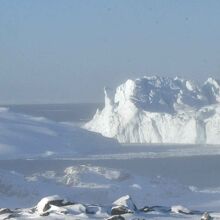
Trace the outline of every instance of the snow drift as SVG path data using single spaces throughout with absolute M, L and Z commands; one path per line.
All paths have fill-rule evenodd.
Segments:
M 14 113 L 5 108 L 0 108 L 0 158 L 2 159 L 15 158 L 59 156 L 72 156 L 92 154 L 97 154 L 108 151 L 108 149 L 118 146 L 117 142 L 115 141 L 77 127 L 72 126 L 50 121 L 44 118 L 38 118 Z
M 76 219 L 80 220 L 89 219 L 119 219 L 112 216 L 121 215 L 126 220 L 137 219 L 200 219 L 204 210 L 208 210 L 219 209 L 219 192 L 214 194 L 193 191 L 188 187 L 173 181 L 167 180 L 161 177 L 148 178 L 141 176 L 134 175 L 130 172 L 101 167 L 85 165 L 68 167 L 61 171 L 51 170 L 47 170 L 44 172 L 34 173 L 29 176 L 14 172 L 5 171 L 0 169 L 0 196 L 0 206 L 5 208 L 0 208 L 0 219 Z M 186 207 L 199 208 L 200 211 L 190 210 Z M 180 200 L 182 205 L 172 205 L 179 204 Z M 215 216 L 212 211 L 211 215 Z
M 183 205 L 189 205 L 186 201 L 194 202 L 198 200 L 198 196 L 203 196 L 203 193 L 194 192 L 190 188 L 175 181 L 157 176 L 158 177 L 149 177 L 139 176 L 128 171 L 120 170 L 104 167 L 88 165 L 75 165 L 59 170 L 53 169 L 42 171 L 36 173 L 24 174 L 18 172 L 0 169 L 0 207 L 15 208 L 19 206 L 28 207 L 33 205 L 43 197 L 57 194 L 71 201 L 77 201 L 82 203 L 101 204 L 105 205 L 109 204 L 121 196 L 129 194 L 133 198 L 133 202 L 140 208 L 146 205 L 146 201 L 149 205 L 161 204 L 159 205 L 170 205 L 175 204 L 181 200 L 183 201 Z M 125 205 L 121 200 L 117 201 L 115 205 Z M 128 198 L 126 197 L 128 201 L 128 208 L 131 209 L 131 205 Z M 218 192 L 215 197 L 219 198 Z M 168 194 L 170 198 L 166 198 Z M 42 204 L 47 201 L 42 202 Z
M 198 85 L 191 81 L 176 77 L 172 78 L 154 76 L 133 80 L 128 80 L 117 88 L 115 93 L 105 88 L 105 106 L 102 111 L 98 110 L 92 120 L 83 126 L 88 130 L 100 133 L 104 136 L 114 138 L 123 143 L 173 143 L 196 144 L 220 144 L 220 81 L 210 78 L 202 85 Z

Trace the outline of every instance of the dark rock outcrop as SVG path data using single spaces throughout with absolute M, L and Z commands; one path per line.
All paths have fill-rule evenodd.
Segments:
M 131 210 L 124 206 L 114 206 L 116 207 L 112 207 L 111 211 L 111 215 L 121 215 L 129 213 L 133 213 Z
M 106 219 L 107 220 L 125 220 L 125 218 L 119 215 L 115 215 L 113 216 L 112 216 Z
M 14 212 L 7 208 L 1 208 L 0 211 L 0 215 L 5 214 L 9 214 Z
M 206 212 L 202 215 L 201 220 L 212 220 L 213 218 L 209 215 L 210 214 Z

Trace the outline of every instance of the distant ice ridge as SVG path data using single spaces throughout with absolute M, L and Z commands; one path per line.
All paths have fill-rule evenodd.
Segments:
M 220 81 L 212 78 L 208 78 L 203 85 L 199 85 L 189 80 L 176 77 L 172 78 L 167 77 L 151 76 L 133 80 L 128 80 L 117 88 L 115 92 L 105 88 L 105 106 L 103 110 L 98 110 L 91 121 L 83 125 L 88 130 L 100 133 L 104 136 L 114 138 L 123 143 L 175 143 L 198 144 L 220 144 Z

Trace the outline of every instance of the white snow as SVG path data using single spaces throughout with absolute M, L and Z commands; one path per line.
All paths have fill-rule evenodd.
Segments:
M 101 167 L 87 166 L 82 166 L 68 167 L 61 173 L 55 171 L 45 171 L 45 173 L 32 174 L 32 181 L 30 176 L 23 176 L 13 172 L 6 174 L 2 169 L 0 172 L 3 178 L 0 178 L 1 188 L 0 206 L 10 207 L 13 213 L 18 215 L 14 219 L 96 219 L 107 219 L 110 215 L 111 207 L 123 206 L 130 210 L 131 214 L 122 215 L 127 220 L 138 218 L 141 219 L 200 219 L 204 211 L 209 211 L 214 207 L 218 207 L 219 201 L 219 192 L 215 194 L 207 192 L 201 192 L 193 190 L 176 182 L 168 181 L 160 177 L 154 178 L 153 179 L 139 176 L 122 171 Z M 8 217 L 11 213 L 0 215 L 0 220 Z M 220 215 L 211 211 L 211 215 L 217 219 Z M 61 206 L 57 205 L 52 201 L 64 201 Z M 117 178 L 113 174 L 114 178 L 108 178 L 112 173 L 117 173 Z M 146 213 L 137 211 L 145 207 Z M 131 188 L 134 184 L 142 187 L 140 188 Z M 77 179 L 77 181 L 68 182 L 68 177 L 72 180 Z M 20 205 L 20 209 L 13 209 L 12 207 L 19 207 L 15 205 Z M 181 201 L 182 205 L 172 205 L 177 203 Z M 57 192 L 59 195 L 50 196 Z M 94 185 L 100 187 L 94 189 Z M 26 202 L 26 208 L 22 208 Z M 3 180 L 6 184 L 1 184 Z M 129 195 L 124 194 L 129 191 Z M 72 203 L 65 205 L 69 201 Z M 50 216 L 41 216 L 48 214 Z M 94 175 L 92 179 L 90 175 Z M 195 207 L 197 211 L 193 211 Z
M 46 157 L 67 155 L 66 156 L 93 154 L 109 151 L 107 150 L 118 146 L 117 142 L 80 128 L 47 120 L 43 118 L 36 118 L 29 116 L 11 112 L 4 108 L 0 108 L 0 159 L 19 158 Z
M 132 198 L 128 195 L 124 196 L 122 196 L 122 197 L 113 202 L 113 206 L 122 206 L 127 208 L 132 211 L 136 210 L 137 208 L 135 204 L 133 203 Z
M 200 145 L 190 146 L 161 147 L 150 146 L 134 151 L 129 151 L 120 145 L 116 141 L 71 125 L 53 122 L 43 118 L 36 118 L 11 112 L 5 108 L 0 108 L 0 160 L 7 159 L 7 163 L 0 161 L 3 165 L 7 164 L 7 168 L 0 168 L 0 207 L 12 208 L 9 210 L 0 208 L 0 219 L 71 219 L 76 220 L 95 219 L 108 219 L 111 215 L 112 207 L 122 206 L 128 208 L 132 213 L 122 215 L 125 220 L 142 219 L 172 220 L 183 219 L 200 219 L 205 211 L 209 212 L 213 219 L 220 219 L 219 207 L 220 203 L 219 197 L 220 191 L 217 185 L 201 188 L 193 185 L 189 186 L 172 179 L 153 173 L 153 176 L 142 176 L 129 170 L 136 163 L 132 159 L 136 158 L 136 162 L 141 158 L 156 160 L 160 168 L 160 159 L 175 157 L 206 155 L 220 155 L 220 149 L 210 145 L 200 147 L 204 144 L 220 144 L 220 108 L 219 81 L 209 78 L 202 87 L 188 80 L 177 78 L 172 79 L 153 76 L 135 80 L 129 80 L 124 84 L 118 87 L 115 96 L 110 89 L 105 88 L 105 107 L 102 111 L 98 110 L 92 121 L 85 125 L 87 129 L 101 133 L 108 137 L 114 137 L 121 142 L 146 143 L 191 143 Z M 78 160 L 94 160 L 117 159 L 128 168 L 127 171 L 116 169 L 107 168 L 102 165 L 77 164 Z M 61 169 L 57 163 L 58 159 L 72 164 Z M 58 207 L 54 201 L 62 200 L 72 202 Z M 29 171 L 15 172 L 17 165 L 25 168 Z M 185 177 L 174 165 L 173 172 Z M 207 163 L 200 170 L 209 172 Z M 37 168 L 24 166 L 28 164 L 37 164 Z M 50 203 L 49 210 L 44 208 Z M 141 167 L 145 173 L 147 167 Z M 189 170 L 189 176 L 195 174 Z M 36 163 L 29 163 L 29 161 L 36 161 Z M 149 165 L 148 170 L 154 168 Z M 46 161 L 44 166 L 40 164 Z
M 46 211 L 44 210 L 46 205 L 49 203 L 48 202 L 56 200 L 63 200 L 62 198 L 57 195 L 53 195 L 55 196 L 51 196 L 45 197 L 39 201 L 36 207 L 37 211 L 40 213 L 42 213 Z
M 168 181 L 161 177 L 149 178 L 135 175 L 126 171 L 121 171 L 103 167 L 84 165 L 76 166 L 68 167 L 61 172 L 55 170 L 46 170 L 43 172 L 33 173 L 30 175 L 24 175 L 17 173 L 0 170 L 0 207 L 6 207 L 10 208 L 19 206 L 24 207 L 33 206 L 43 197 L 57 194 L 73 202 L 78 201 L 78 202 L 96 204 L 106 204 L 123 205 L 133 210 L 134 208 L 133 204 L 136 204 L 139 208 L 145 205 L 152 205 L 156 204 L 171 205 L 176 203 L 183 195 L 188 197 L 192 194 L 192 190 L 176 182 Z M 41 200 L 37 206 L 40 213 L 49 200 L 59 199 L 59 197 L 48 197 L 45 199 Z M 171 197 L 165 202 L 164 200 L 168 194 Z M 119 200 L 115 201 L 118 197 L 123 197 Z M 133 186 L 138 184 L 139 188 Z M 123 196 L 129 193 L 130 196 Z M 194 190 L 195 194 L 198 192 Z M 133 199 L 131 201 L 130 195 Z
M 183 213 L 190 214 L 190 210 L 189 209 L 184 207 L 180 205 L 176 205 L 178 206 L 173 206 L 171 207 L 171 211 L 175 213 Z
M 110 96 L 105 91 L 105 98 L 106 104 L 102 111 L 98 110 L 91 121 L 83 126 L 88 130 L 100 133 L 105 136 L 117 139 L 120 143 L 169 143 L 202 144 L 220 144 L 220 84 L 218 80 L 210 78 L 202 85 L 198 85 L 191 81 L 179 78 L 171 78 L 152 76 L 154 77 L 144 77 L 140 79 L 133 80 L 129 80 L 117 88 L 114 96 Z

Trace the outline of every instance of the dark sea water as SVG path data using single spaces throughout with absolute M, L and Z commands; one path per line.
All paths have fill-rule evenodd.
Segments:
M 103 108 L 104 104 L 98 103 L 77 103 L 75 104 L 36 104 L 30 105 L 32 104 L 24 105 L 12 105 L 4 106 L 9 108 L 13 112 L 25 114 L 40 117 L 44 117 L 54 121 L 61 122 L 82 122 L 82 123 L 90 120 L 93 116 L 98 108 L 101 109 Z

